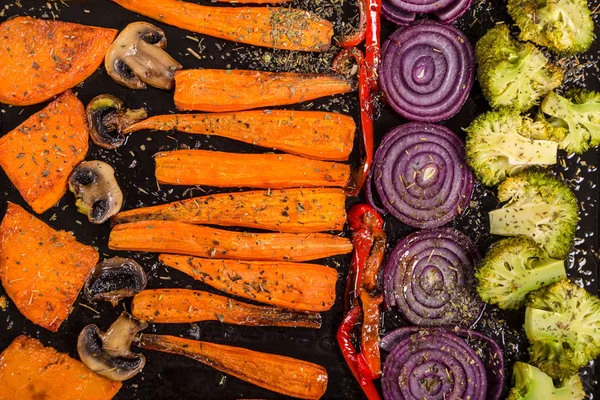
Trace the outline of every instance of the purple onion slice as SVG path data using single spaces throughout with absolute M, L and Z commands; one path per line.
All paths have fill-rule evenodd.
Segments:
M 450 23 L 455 21 L 467 12 L 470 8 L 473 0 L 455 0 L 449 5 L 442 9 L 433 13 L 441 22 Z
M 452 4 L 453 0 L 387 0 L 391 5 L 398 9 L 408 13 L 428 13 L 435 12 L 448 6 Z
M 427 355 L 427 361 L 432 368 L 429 375 L 420 379 L 416 376 L 412 376 L 413 382 L 406 381 L 409 387 L 417 385 L 421 386 L 420 391 L 414 391 L 410 393 L 413 397 L 403 397 L 401 391 L 396 387 L 404 383 L 397 367 L 397 362 L 401 360 L 397 353 L 409 351 L 410 355 L 404 356 L 404 360 L 410 357 L 420 357 L 424 354 L 418 354 L 418 350 L 422 349 L 421 343 L 428 340 L 438 345 L 443 346 L 443 350 L 451 352 L 458 349 L 465 349 L 465 343 L 467 346 L 464 355 L 472 358 L 471 364 L 483 366 L 487 383 L 487 390 L 483 393 L 479 392 L 480 396 L 471 399 L 490 400 L 500 400 L 504 384 L 504 364 L 503 355 L 499 346 L 494 340 L 476 331 L 457 328 L 448 329 L 444 328 L 432 328 L 426 329 L 415 327 L 405 327 L 393 331 L 385 336 L 381 342 L 382 350 L 391 352 L 384 365 L 382 385 L 385 399 L 395 400 L 410 399 L 450 399 L 452 394 L 436 389 L 445 387 L 437 382 L 441 376 L 434 374 L 442 365 L 432 366 L 430 362 L 434 360 L 443 364 L 443 360 L 433 359 L 433 354 Z M 453 346 L 447 347 L 446 340 L 452 340 Z M 423 394 L 424 389 L 429 395 L 418 397 Z M 472 384 L 475 375 L 469 377 Z M 469 368 L 465 368 L 464 372 L 468 374 Z M 445 389 L 450 389 L 450 385 L 446 385 Z M 406 347 L 407 342 L 411 347 Z M 431 392 L 435 392 L 432 396 Z
M 448 227 L 431 230 L 422 230 L 406 236 L 394 247 L 387 260 L 383 272 L 383 282 L 386 307 L 395 305 L 407 320 L 416 326 L 448 326 L 457 325 L 465 327 L 471 326 L 482 311 L 483 304 L 474 290 L 473 268 L 480 260 L 479 252 L 473 242 L 465 235 Z
M 408 25 L 414 21 L 416 17 L 416 13 L 411 13 L 398 8 L 393 4 L 387 0 L 383 0 L 381 7 L 381 13 L 384 18 L 393 23 L 397 25 L 403 26 Z
M 462 108 L 471 90 L 474 78 L 474 58 L 472 46 L 463 32 L 452 26 L 429 20 L 422 20 L 396 31 L 387 39 L 382 48 L 382 60 L 379 72 L 381 87 L 388 103 L 399 115 L 414 121 L 435 122 L 445 120 L 453 116 Z
M 373 183 L 383 208 L 403 223 L 418 228 L 433 228 L 445 225 L 465 210 L 470 200 L 473 188 L 473 175 L 465 160 L 464 143 L 451 131 L 442 125 L 419 123 L 408 123 L 397 127 L 386 135 L 375 155 L 373 166 Z

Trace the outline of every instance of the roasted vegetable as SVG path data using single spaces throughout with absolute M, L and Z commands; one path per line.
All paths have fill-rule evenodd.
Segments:
M 514 385 L 509 394 L 506 400 L 583 400 L 586 396 L 580 377 L 576 374 L 562 381 L 559 387 L 556 387 L 551 377 L 532 365 L 521 362 L 516 362 L 513 367 Z
M 475 53 L 478 66 L 477 70 L 479 82 L 482 88 L 483 93 L 493 108 L 510 107 L 518 111 L 526 111 L 539 102 L 542 97 L 561 84 L 563 77 L 563 71 L 547 59 L 544 54 L 531 43 L 521 43 L 511 37 L 508 27 L 503 24 L 499 24 L 487 32 L 476 44 Z
M 8 203 L 8 208 L 0 227 L 0 279 L 7 294 L 22 314 L 34 323 L 55 333 L 71 312 L 71 308 L 86 280 L 98 262 L 99 254 L 95 249 L 77 242 L 71 233 L 55 230 L 33 216 L 16 204 Z
M 107 50 L 117 34 L 116 30 L 89 26 L 47 19 L 38 19 L 20 16 L 4 21 L 0 26 L 0 35 L 3 44 L 0 48 L 0 57 L 2 64 L 0 71 L 0 103 L 4 103 L 22 106 L 40 103 L 62 93 L 84 81 L 100 66 Z M 54 127 L 51 123 L 47 127 Z
M 108 301 L 112 303 L 113 307 L 117 305 L 120 300 L 132 296 L 141 291 L 146 287 L 147 281 L 146 273 L 143 269 L 135 260 L 121 257 L 114 257 L 105 260 L 98 264 L 87 281 L 84 290 L 85 295 L 92 301 Z

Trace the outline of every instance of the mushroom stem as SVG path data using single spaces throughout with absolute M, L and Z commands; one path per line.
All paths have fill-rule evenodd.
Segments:
M 136 335 L 140 331 L 146 328 L 148 324 L 135 318 L 128 313 L 123 312 L 115 322 L 114 322 L 103 336 L 104 350 L 113 357 L 117 357 L 130 352 L 130 346 Z
M 144 108 L 137 109 L 126 109 L 123 111 L 116 111 L 110 112 L 103 116 L 102 120 L 102 124 L 107 128 L 107 131 L 112 131 L 116 130 L 120 134 L 125 129 L 130 126 L 147 118 L 148 114 Z

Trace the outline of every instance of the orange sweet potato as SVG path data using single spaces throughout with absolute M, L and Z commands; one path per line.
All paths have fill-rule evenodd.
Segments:
M 305 233 L 335 230 L 342 230 L 346 220 L 345 201 L 346 197 L 343 190 L 334 188 L 318 188 L 314 189 L 296 189 L 260 191 L 250 191 L 235 193 L 221 193 L 177 201 L 167 204 L 135 209 L 122 212 L 112 218 L 119 223 L 153 220 L 166 220 L 197 224 L 247 227 L 274 231 L 296 233 Z
M 67 91 L 39 112 L 33 115 L 12 131 L 0 138 L 0 164 L 13 184 L 36 213 L 41 213 L 55 205 L 66 192 L 68 184 L 68 178 L 74 166 L 83 160 L 88 150 L 88 126 L 83 105 L 71 91 Z
M 337 271 L 332 268 L 316 264 L 301 263 L 254 261 L 221 260 L 198 258 L 176 255 L 163 255 L 158 258 L 164 264 L 187 274 L 198 280 L 226 293 L 268 304 L 288 309 L 317 312 L 329 310 L 335 302 L 336 294 Z
M 290 72 L 266 72 L 247 70 L 226 70 L 205 69 L 201 70 L 185 70 L 176 72 L 174 101 L 177 108 L 181 110 L 193 110 L 209 112 L 220 112 L 245 110 L 266 107 L 288 105 L 352 91 L 353 87 L 350 81 L 341 76 L 317 74 L 305 74 Z
M 270 110 L 244 111 L 243 112 L 198 114 L 171 114 L 154 116 L 125 128 L 123 133 L 130 133 L 144 129 L 167 131 L 175 129 L 190 134 L 221 136 L 272 149 L 276 149 L 293 154 L 322 160 L 343 161 L 347 160 L 352 150 L 356 125 L 351 117 L 340 114 L 316 111 Z
M 0 24 L 0 37 L 2 41 L 0 48 L 0 59 L 3 65 L 0 69 L 0 102 L 20 106 L 35 104 L 45 101 L 79 84 L 92 74 L 103 62 L 106 51 L 117 35 L 117 30 L 89 26 L 59 21 L 38 19 L 27 17 L 16 17 Z
M 16 338 L 0 356 L 0 400 L 110 400 L 115 396 L 122 386 L 121 382 L 111 381 L 92 372 L 81 362 L 51 348 L 43 346 L 38 340 L 23 335 Z
M 9 202 L 7 211 L 0 226 L 0 280 L 7 294 L 22 314 L 34 323 L 56 333 L 62 323 L 68 316 L 71 308 L 86 280 L 99 260 L 99 254 L 95 249 L 77 242 L 70 232 L 56 231 L 17 205 Z

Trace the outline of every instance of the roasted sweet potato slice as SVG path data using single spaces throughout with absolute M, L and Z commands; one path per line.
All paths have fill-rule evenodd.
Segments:
M 83 160 L 88 150 L 88 127 L 83 105 L 71 91 L 67 91 L 41 111 L 33 115 L 12 131 L 0 138 L 0 164 L 11 181 L 35 212 L 41 213 L 55 205 L 66 192 L 68 184 L 68 178 L 74 166 Z
M 122 386 L 121 382 L 111 381 L 92 372 L 81 362 L 51 348 L 43 346 L 38 340 L 23 335 L 16 338 L 11 344 L 0 356 L 0 400 L 109 400 L 113 398 Z
M 0 102 L 20 106 L 35 104 L 45 101 L 79 84 L 92 74 L 103 62 L 107 49 L 116 37 L 117 31 L 113 29 L 108 29 L 52 20 L 45 20 L 28 17 L 16 17 L 0 24 L 0 37 L 2 41 L 0 48 L 0 59 L 2 63 L 0 70 Z
M 17 205 L 9 202 L 7 211 L 0 226 L 0 280 L 6 292 L 23 315 L 36 324 L 55 332 L 68 316 L 71 308 L 87 278 L 99 260 L 99 254 L 94 248 L 78 243 L 71 233 L 55 230 Z

